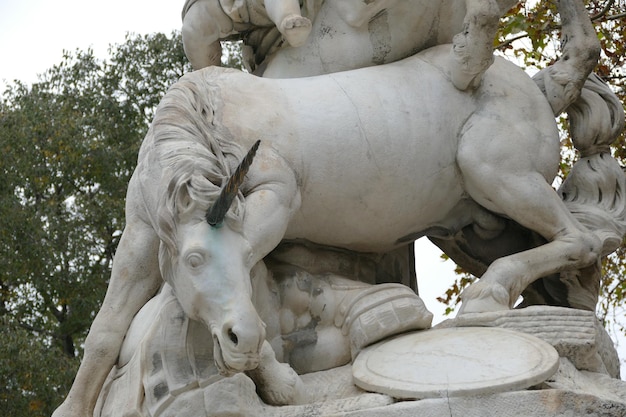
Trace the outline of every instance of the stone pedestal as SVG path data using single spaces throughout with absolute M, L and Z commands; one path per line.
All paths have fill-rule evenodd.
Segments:
M 407 333 L 364 348 L 353 363 L 325 371 L 313 372 L 301 375 L 307 397 L 305 404 L 276 407 L 265 404 L 258 396 L 254 382 L 243 373 L 227 378 L 217 376 L 194 384 L 169 396 L 166 407 L 150 408 L 145 401 L 135 401 L 133 408 L 139 416 L 204 416 L 297 417 L 307 416 L 382 417 L 561 417 L 579 416 L 616 417 L 626 416 L 626 382 L 620 380 L 617 355 L 605 331 L 591 312 L 563 308 L 537 306 L 524 309 L 492 313 L 470 314 L 442 323 L 434 329 Z M 369 375 L 367 390 L 360 388 L 359 362 L 373 351 L 378 354 L 370 357 L 377 369 L 386 375 L 377 380 L 375 375 Z M 122 368 L 110 381 L 110 389 L 119 392 L 115 404 L 120 405 L 122 390 L 129 394 L 129 384 L 119 384 L 132 369 Z M 397 394 L 392 390 L 382 388 L 395 376 L 399 381 L 413 380 L 413 386 Z M 395 346 L 397 341 L 406 338 L 415 342 L 413 351 Z M 105 406 L 99 416 L 118 415 L 110 409 Z M 437 384 L 436 389 L 421 389 L 425 386 L 433 387 L 434 380 Z

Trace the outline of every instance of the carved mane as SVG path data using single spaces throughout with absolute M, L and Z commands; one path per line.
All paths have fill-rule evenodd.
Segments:
M 163 168 L 161 184 L 168 184 L 158 191 L 160 200 L 158 215 L 158 232 L 162 241 L 161 252 L 166 249 L 170 255 L 160 254 L 161 259 L 175 257 L 177 252 L 176 243 L 176 225 L 182 215 L 197 215 L 200 220 L 208 208 L 219 195 L 222 186 L 232 173 L 245 152 L 242 148 L 231 139 L 231 135 L 221 122 L 220 88 L 213 80 L 220 70 L 209 69 L 190 73 L 184 76 L 168 90 L 157 109 L 153 123 L 154 151 Z M 244 212 L 243 195 L 240 191 L 226 217 L 230 227 L 239 227 Z

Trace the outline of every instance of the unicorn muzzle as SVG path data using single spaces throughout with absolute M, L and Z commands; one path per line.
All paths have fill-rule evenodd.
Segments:
M 217 367 L 221 374 L 226 375 L 232 375 L 236 373 L 254 369 L 259 365 L 261 348 L 265 339 L 265 324 L 259 319 L 255 320 L 239 320 L 233 323 L 226 323 L 218 334 L 213 334 L 214 344 L 214 356 Z

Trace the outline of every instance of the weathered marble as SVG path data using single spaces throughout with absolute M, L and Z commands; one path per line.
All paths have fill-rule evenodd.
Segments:
M 298 47 L 304 44 L 311 31 L 312 21 L 321 4 L 321 0 L 307 0 L 303 3 L 299 0 L 187 0 L 183 6 L 182 17 L 182 35 L 185 52 L 195 70 L 208 66 L 221 64 L 221 49 L 220 40 L 238 33 L 263 32 L 260 36 L 268 46 L 254 45 L 265 53 L 272 51 L 270 44 L 284 42 L 289 46 Z M 268 35 L 272 40 L 267 40 Z
M 420 0 L 375 0 L 366 2 L 359 0 L 306 0 L 297 7 L 292 0 L 273 1 L 188 0 L 183 9 L 183 39 L 185 52 L 195 69 L 220 64 L 221 47 L 218 39 L 242 39 L 244 43 L 244 61 L 251 72 L 270 78 L 289 78 L 325 74 L 394 62 L 436 45 L 454 43 L 451 55 L 454 63 L 450 79 L 461 90 L 480 84 L 481 76 L 493 61 L 493 42 L 500 17 L 516 4 L 518 0 L 444 0 L 440 1 Z M 295 22 L 287 26 L 285 19 Z
M 537 306 L 532 306 L 526 308 L 507 311 L 477 314 L 466 314 L 439 324 L 437 328 L 463 327 L 467 326 L 496 327 L 514 330 L 532 335 L 541 339 L 552 345 L 559 353 L 561 357 L 568 358 L 578 369 L 605 374 L 613 378 L 620 378 L 620 365 L 617 353 L 608 334 L 593 312 L 568 308 Z
M 207 375 L 207 380 L 189 379 L 185 389 L 174 390 L 154 403 L 144 390 L 158 386 L 162 372 L 153 373 L 150 369 L 155 360 L 149 359 L 160 343 L 169 343 L 164 352 L 183 354 L 174 363 L 181 363 L 181 359 L 190 352 L 201 352 L 196 348 L 174 348 L 169 338 L 144 339 L 144 348 L 135 351 L 133 360 L 112 373 L 100 400 L 111 399 L 96 407 L 96 416 L 116 416 L 133 411 L 140 415 L 160 417 L 166 415 L 212 416 L 230 413 L 243 416 L 276 416 L 285 417 L 308 416 L 446 416 L 453 415 L 515 417 L 590 415 L 615 417 L 625 415 L 626 405 L 626 382 L 611 377 L 605 373 L 577 369 L 571 360 L 589 355 L 590 330 L 596 326 L 597 319 L 587 312 L 549 307 L 534 307 L 527 310 L 469 315 L 461 320 L 447 322 L 443 327 L 455 325 L 485 326 L 481 331 L 494 334 L 506 334 L 506 338 L 494 341 L 477 340 L 491 345 L 479 351 L 471 350 L 472 345 L 477 348 L 475 334 L 468 337 L 470 346 L 460 345 L 460 351 L 450 357 L 451 349 L 446 343 L 454 343 L 456 338 L 443 333 L 452 331 L 473 332 L 474 327 L 445 328 L 414 333 L 400 338 L 440 333 L 440 337 L 432 339 L 445 346 L 436 352 L 421 344 L 415 346 L 416 352 L 423 355 L 408 359 L 405 367 L 400 369 L 398 375 L 425 356 L 438 356 L 426 369 L 427 374 L 419 383 L 445 376 L 447 370 L 460 375 L 455 379 L 450 378 L 449 392 L 434 392 L 433 398 L 400 401 L 392 396 L 364 391 L 352 383 L 353 367 L 349 365 L 302 375 L 301 380 L 307 395 L 307 404 L 272 407 L 259 398 L 254 382 L 247 376 L 240 374 L 227 378 L 217 375 L 211 362 L 194 361 L 184 360 L 196 370 L 187 375 Z M 539 336 L 553 345 L 561 356 L 556 374 L 525 382 L 536 385 L 529 390 L 519 389 L 514 392 L 501 392 L 508 387 L 495 385 L 482 394 L 453 390 L 460 379 L 481 381 L 495 380 L 494 375 L 504 370 L 497 362 L 509 366 L 500 356 L 506 349 L 495 349 L 503 344 L 509 347 L 508 356 L 527 371 L 530 362 L 522 359 L 529 353 L 522 348 L 528 340 L 538 340 Z M 176 324 L 176 320 L 166 320 L 181 313 L 171 314 L 173 307 L 180 309 L 175 298 L 169 296 L 161 312 L 153 319 L 156 326 Z M 464 362 L 451 370 L 447 367 L 459 361 L 459 355 L 469 358 L 475 373 Z M 614 348 L 595 343 L 592 354 Z M 147 365 L 143 372 L 152 378 L 131 376 Z M 148 361 L 136 361 L 136 356 L 146 354 Z M 397 353 L 391 353 L 391 357 L 380 360 L 392 363 Z M 147 306 L 146 314 L 155 314 L 154 308 Z M 476 365 L 484 370 L 488 368 L 493 372 L 481 373 Z M 142 312 L 137 320 L 146 320 Z M 145 381 L 138 387 L 133 381 Z M 213 377 L 205 372 L 212 369 Z M 176 381 L 176 374 L 168 378 Z M 561 349 L 568 342 L 569 348 Z M 530 321 L 535 325 L 524 325 Z M 550 317 L 556 318 L 551 324 Z
M 452 416 L 475 417 L 560 417 L 583 416 L 606 417 L 621 417 L 626 415 L 626 406 L 625 402 L 608 401 L 592 395 L 560 390 L 542 390 L 540 391 L 521 391 L 480 396 L 433 399 L 401 402 L 387 406 L 353 412 L 338 413 L 334 416 L 349 417 L 448 417 Z
M 290 403 L 313 403 L 346 399 L 363 393 L 351 384 L 351 377 L 337 378 L 334 372 L 323 374 L 313 372 L 347 365 L 361 348 L 391 335 L 430 327 L 432 315 L 412 290 L 400 284 L 372 285 L 334 275 L 314 276 L 292 265 L 285 265 L 274 260 L 269 271 L 257 265 L 254 281 L 254 302 L 266 326 L 266 336 L 278 359 L 285 364 L 267 374 L 260 368 L 248 372 L 254 383 L 247 379 L 224 380 L 214 361 L 214 341 L 208 328 L 186 316 L 172 289 L 168 284 L 140 310 L 131 324 L 121 348 L 119 359 L 105 382 L 95 409 L 96 417 L 112 417 L 128 413 L 140 416 L 159 416 L 182 411 L 178 408 L 192 401 L 207 402 L 195 411 L 211 414 L 211 410 L 227 406 L 247 410 L 264 400 L 268 403 L 283 402 L 274 391 L 281 388 L 277 383 L 284 379 L 295 386 L 298 396 L 289 399 Z M 339 401 L 334 406 L 324 405 L 327 410 L 381 405 L 378 396 L 367 396 L 354 401 Z M 218 398 L 211 398 L 223 389 L 242 395 L 247 392 L 247 383 L 261 385 L 251 397 L 225 403 L 221 393 Z M 291 368 L 309 376 L 297 377 Z M 275 372 L 282 372 L 281 379 Z
M 527 334 L 495 328 L 464 327 L 460 328 L 436 329 L 396 337 L 392 340 L 384 341 L 363 350 L 353 363 L 354 383 L 363 389 L 387 394 L 395 398 L 410 399 L 442 398 L 491 394 L 525 389 L 543 382 L 553 375 L 558 368 L 559 358 L 557 351 L 546 342 Z
M 350 71 L 304 78 L 268 79 L 211 66 L 185 76 L 165 94 L 144 142 L 127 192 L 126 225 L 116 254 L 109 289 L 85 343 L 85 355 L 70 393 L 53 417 L 99 415 L 369 415 L 449 415 L 453 409 L 464 415 L 558 415 L 623 411 L 623 384 L 615 379 L 615 360 L 591 316 L 559 310 L 508 312 L 523 292 L 526 305 L 543 302 L 593 310 L 598 291 L 600 258 L 618 247 L 626 230 L 625 176 L 610 156 L 609 145 L 624 126 L 623 108 L 607 85 L 591 74 L 599 44 L 581 0 L 559 0 L 565 44 L 564 58 L 532 80 L 513 64 L 492 57 L 493 36 L 499 18 L 515 1 L 476 0 L 399 2 L 392 0 L 310 2 L 311 33 L 298 1 L 191 1 L 187 3 L 186 39 L 198 35 L 198 48 L 186 41 L 186 49 L 216 62 L 216 38 L 246 30 L 248 45 L 259 45 L 252 60 L 266 77 L 299 76 L 357 68 Z M 534 354 L 516 362 L 510 345 L 489 353 L 468 349 L 473 358 L 488 354 L 487 372 L 506 371 L 498 380 L 483 377 L 482 363 L 459 361 L 453 371 L 474 363 L 472 374 L 451 392 L 467 396 L 400 402 L 390 395 L 366 393 L 352 384 L 349 362 L 370 344 L 401 332 L 429 328 L 431 315 L 411 289 L 394 284 L 369 286 L 408 269 L 386 256 L 423 235 L 448 243 L 447 251 L 480 270 L 481 279 L 464 291 L 459 328 L 437 330 L 443 347 L 459 333 L 470 347 L 481 341 L 481 333 L 502 333 L 508 330 L 469 330 L 468 324 L 528 330 L 518 319 L 559 328 L 541 342 L 525 333 L 507 333 Z M 559 139 L 554 116 L 565 108 L 570 112 L 573 142 L 583 157 L 557 194 L 550 185 L 559 166 Z M 274 252 L 281 243 L 305 246 L 304 256 Z M 277 31 L 297 48 L 276 46 L 268 32 Z M 540 372 L 528 376 L 523 369 L 535 361 Z M 443 364 L 459 354 L 441 349 Z M 217 10 L 217 26 L 202 25 Z M 411 273 L 389 279 L 410 284 Z M 386 370 L 383 356 L 370 365 Z M 467 389 L 475 381 L 484 382 L 478 390 Z M 350 252 L 352 256 L 335 256 L 334 250 Z M 317 257 L 316 249 L 334 254 Z

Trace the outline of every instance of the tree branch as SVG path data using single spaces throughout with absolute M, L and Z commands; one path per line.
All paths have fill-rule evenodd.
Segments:
M 19 327 L 29 331 L 47 335 L 52 336 L 54 336 L 54 333 L 50 332 L 50 331 L 32 326 L 22 322 L 18 322 Z
M 495 49 L 501 49 L 505 48 L 515 41 L 529 36 L 526 32 L 523 32 L 506 40 L 500 44 L 495 47 Z
M 594 15 L 589 18 L 593 21 L 594 21 L 599 19 L 603 17 L 609 10 L 613 5 L 615 2 L 615 0 L 608 0 L 607 2 L 601 11 Z
M 607 21 L 620 19 L 626 17 L 626 12 L 625 12 L 614 15 L 608 16 L 603 20 Z

